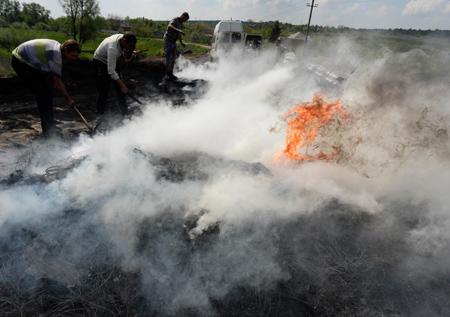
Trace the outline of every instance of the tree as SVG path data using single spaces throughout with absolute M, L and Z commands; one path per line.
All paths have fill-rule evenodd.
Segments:
M 24 20 L 30 27 L 35 25 L 40 22 L 43 23 L 48 23 L 50 16 L 50 11 L 45 9 L 44 7 L 38 4 L 33 2 L 28 4 L 28 3 L 23 2 L 25 3 L 22 3 L 22 13 L 24 17 Z
M 275 22 L 274 29 L 273 27 L 272 32 L 269 41 L 272 43 L 274 43 L 280 35 L 281 33 L 280 25 L 278 20 L 276 20 Z
M 73 39 L 78 41 L 81 47 L 87 40 L 95 37 L 96 26 L 95 22 L 97 17 L 100 13 L 99 4 L 96 0 L 59 0 L 60 4 L 70 20 L 70 25 Z
M 9 23 L 15 22 L 20 20 L 21 8 L 20 2 L 16 0 L 0 0 L 0 16 L 4 16 Z
M 106 21 L 106 29 L 111 30 L 118 30 L 118 29 L 123 18 L 120 16 L 112 14 L 108 14 Z

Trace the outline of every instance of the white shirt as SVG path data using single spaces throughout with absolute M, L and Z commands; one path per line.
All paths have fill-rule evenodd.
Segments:
M 114 81 L 115 80 L 119 79 L 119 75 L 116 71 L 116 63 L 119 58 L 123 55 L 125 50 L 120 47 L 119 40 L 124 36 L 121 34 L 116 34 L 111 36 L 104 39 L 98 47 L 94 54 L 94 59 L 95 59 L 107 65 L 108 73 Z

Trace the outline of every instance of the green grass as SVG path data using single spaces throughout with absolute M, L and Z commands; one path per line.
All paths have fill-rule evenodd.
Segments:
M 43 30 L 23 29 L 0 28 L 0 75 L 14 73 L 10 65 L 11 57 L 11 51 L 20 44 L 28 40 L 41 38 L 52 39 L 62 43 L 72 37 L 60 32 L 47 31 Z M 148 50 L 141 53 L 141 56 L 163 56 L 164 49 L 163 46 L 163 40 L 155 38 L 146 38 L 138 37 L 138 42 L 135 50 Z M 96 39 L 88 41 L 82 45 L 82 52 L 79 57 L 81 59 L 92 59 L 95 51 L 102 40 L 111 34 L 97 33 Z M 207 48 L 192 44 L 187 44 L 184 50 L 191 50 L 194 54 L 207 52 Z
M 143 50 L 147 49 L 148 51 L 142 53 L 141 56 L 163 56 L 164 49 L 163 40 L 156 38 L 144 38 L 138 37 L 138 42 L 136 46 L 136 50 Z M 208 49 L 201 46 L 189 43 L 191 44 L 187 44 L 183 51 L 192 50 L 192 54 L 199 54 L 204 53 L 208 51 Z M 181 48 L 181 44 L 177 44 L 178 47 Z
M 0 46 L 0 74 L 7 74 L 14 73 L 10 65 L 11 57 L 11 51 L 16 47 L 22 43 L 29 40 L 42 38 L 47 39 L 52 39 L 62 43 L 71 38 L 65 34 L 60 32 L 26 29 L 22 29 L 0 28 L 0 41 L 2 46 Z M 96 40 L 87 41 L 82 48 L 82 53 L 80 54 L 80 58 L 93 59 L 93 54 L 98 45 L 109 34 L 98 33 Z

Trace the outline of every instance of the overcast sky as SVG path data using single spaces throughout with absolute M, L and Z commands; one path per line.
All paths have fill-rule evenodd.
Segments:
M 173 0 L 169 1 L 147 0 L 100 0 L 101 15 L 106 17 L 110 14 L 132 18 L 143 17 L 155 20 L 167 20 L 179 15 L 184 11 L 188 11 L 192 20 L 223 20 L 230 19 L 246 21 L 250 19 L 256 21 L 272 21 L 277 20 L 294 24 L 307 24 L 311 8 L 306 5 L 311 4 L 313 0 Z M 312 16 L 311 24 L 335 26 L 342 25 L 355 28 L 372 28 L 441 29 L 450 29 L 450 0 L 315 0 L 315 6 Z M 56 18 L 64 15 L 58 0 L 35 0 L 51 12 L 51 16 Z

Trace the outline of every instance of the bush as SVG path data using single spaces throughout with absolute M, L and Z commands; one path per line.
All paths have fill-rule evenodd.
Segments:
M 10 52 L 16 47 L 22 43 L 26 41 L 30 40 L 34 38 L 31 34 L 25 33 L 21 35 L 19 35 L 16 29 L 15 29 L 9 28 L 11 29 L 0 29 L 0 46 L 5 48 Z
M 17 29 L 29 29 L 29 26 L 24 22 L 13 22 L 11 26 L 12 28 Z
M 47 30 L 51 31 L 51 27 L 49 25 L 42 22 L 39 22 L 34 25 L 33 29 L 40 30 Z
M 11 62 L 11 58 L 5 57 L 0 55 L 0 74 L 9 74 L 14 73 L 14 70 L 12 69 Z
M 0 16 L 0 27 L 9 27 L 9 23 L 7 21 L 4 17 Z

